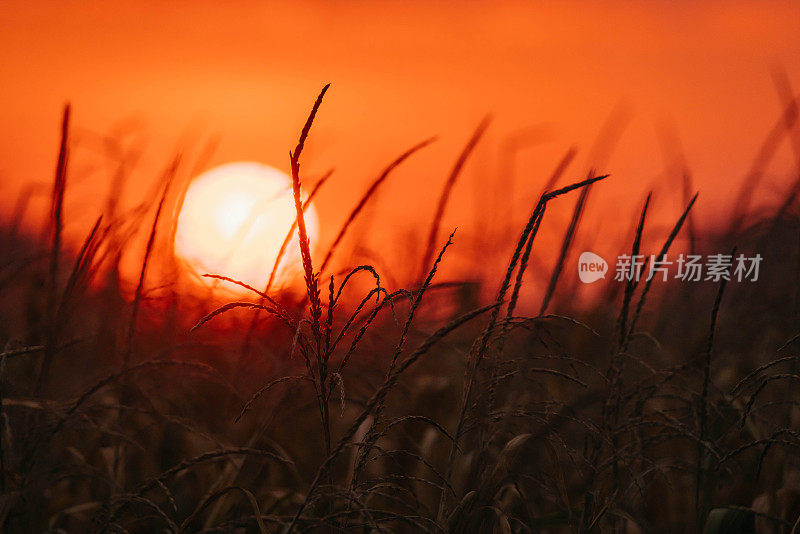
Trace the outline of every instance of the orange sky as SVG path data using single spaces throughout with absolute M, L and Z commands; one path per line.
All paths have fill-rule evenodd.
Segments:
M 74 104 L 75 148 L 66 209 L 69 226 L 85 228 L 101 209 L 110 173 L 93 135 L 127 127 L 133 132 L 125 142 L 145 149 L 123 201 L 136 202 L 179 147 L 191 156 L 212 136 L 220 139 L 210 165 L 254 159 L 286 170 L 289 154 L 315 95 L 325 82 L 333 83 L 315 125 L 302 168 L 313 177 L 333 166 L 338 170 L 317 201 L 323 240 L 332 238 L 346 213 L 378 171 L 403 150 L 433 134 L 440 139 L 408 162 L 382 190 L 374 224 L 373 239 L 407 235 L 429 219 L 442 184 L 460 148 L 484 114 L 493 113 L 494 121 L 455 191 L 443 228 L 459 225 L 465 239 L 488 231 L 479 221 L 508 219 L 521 225 L 536 194 L 562 154 L 574 143 L 581 151 L 566 180 L 580 180 L 588 170 L 587 151 L 615 107 L 631 117 L 615 152 L 602 168 L 614 178 L 594 192 L 587 217 L 614 238 L 625 235 L 647 189 L 656 188 L 655 213 L 672 219 L 680 213 L 681 191 L 664 179 L 664 160 L 658 129 L 669 124 L 678 132 L 701 195 L 697 216 L 708 225 L 717 220 L 781 109 L 771 72 L 779 65 L 800 88 L 800 6 L 795 2 L 357 2 L 288 2 L 284 4 L 233 2 L 5 2 L 0 9 L 0 185 L 0 213 L 7 214 L 25 184 L 50 181 L 57 151 L 59 114 L 65 100 Z M 529 129 L 540 142 L 518 154 L 513 186 L 500 172 L 499 156 L 511 137 Z M 762 201 L 772 200 L 786 186 L 793 159 L 785 143 L 762 186 Z M 565 222 L 573 206 L 570 200 L 553 217 L 553 224 Z M 37 203 L 25 223 L 33 226 L 45 203 Z

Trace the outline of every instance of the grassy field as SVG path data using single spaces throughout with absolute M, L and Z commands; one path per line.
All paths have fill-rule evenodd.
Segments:
M 378 185 L 414 148 L 391 164 L 354 208 L 328 255 L 312 256 L 302 215 L 302 150 L 313 139 L 312 122 L 325 94 L 322 90 L 291 157 L 299 240 L 303 261 L 305 294 L 248 289 L 248 297 L 222 304 L 146 283 L 170 233 L 164 207 L 175 166 L 165 173 L 162 196 L 135 213 L 100 219 L 78 251 L 63 244 L 63 198 L 68 185 L 69 112 L 64 115 L 62 146 L 54 182 L 48 239 L 38 241 L 4 229 L 0 283 L 0 530 L 7 532 L 304 532 L 308 531 L 489 532 L 798 532 L 800 523 L 798 340 L 800 321 L 797 186 L 789 176 L 785 203 L 753 216 L 745 209 L 765 162 L 751 170 L 729 225 L 713 235 L 695 236 L 692 220 L 694 198 L 687 194 L 684 212 L 655 250 L 644 250 L 650 196 L 623 251 L 630 254 L 665 254 L 679 238 L 697 253 L 758 253 L 765 258 L 758 282 L 613 282 L 592 307 L 576 306 L 572 246 L 590 190 L 603 187 L 604 174 L 570 178 L 560 166 L 501 261 L 501 279 L 461 282 L 436 275 L 459 236 L 442 227 L 442 216 L 461 169 L 488 124 L 482 122 L 458 159 L 442 193 L 423 248 L 421 275 L 404 288 L 388 287 L 376 268 L 365 264 L 333 275 L 324 268 Z M 136 292 L 124 294 L 116 280 L 131 221 L 147 238 Z M 575 209 L 560 250 L 540 250 L 535 239 L 548 210 Z M 525 271 L 536 253 L 560 258 L 551 274 L 540 279 Z M 521 302 L 522 283 L 545 287 L 543 302 Z M 798 110 L 787 107 L 791 131 Z M 538 315 L 525 316 L 518 309 L 541 309 Z M 766 155 L 780 141 L 766 140 Z

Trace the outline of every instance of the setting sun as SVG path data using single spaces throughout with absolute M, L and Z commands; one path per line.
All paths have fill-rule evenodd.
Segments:
M 0 411 L 0 534 L 43 532 L 393 533 L 604 533 L 800 534 L 800 15 L 800 0 L 660 1 L 603 0 L 390 2 L 254 1 L 109 2 L 4 0 L 0 6 Z
M 198 277 L 207 273 L 227 276 L 261 289 L 267 284 L 277 256 L 296 216 L 290 178 L 284 173 L 270 166 L 251 162 L 238 162 L 219 166 L 202 174 L 192 181 L 187 191 L 178 220 L 175 241 L 175 252 Z M 298 274 L 301 264 L 298 246 L 289 244 L 276 274 L 275 286 L 285 285 Z M 317 233 L 317 217 L 312 204 L 306 211 L 305 217 L 312 244 Z

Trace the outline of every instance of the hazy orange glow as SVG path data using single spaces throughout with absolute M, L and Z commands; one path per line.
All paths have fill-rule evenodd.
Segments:
M 380 261 L 382 270 L 400 279 L 419 274 L 417 262 L 440 192 L 458 154 L 483 115 L 492 114 L 492 124 L 463 169 L 442 221 L 442 234 L 458 226 L 457 242 L 443 268 L 447 274 L 482 277 L 486 254 L 506 255 L 549 175 L 571 145 L 578 153 L 559 185 L 583 178 L 591 167 L 613 175 L 593 192 L 583 218 L 600 231 L 581 227 L 575 247 L 613 256 L 629 234 L 647 191 L 654 191 L 647 239 L 660 240 L 683 208 L 683 163 L 691 172 L 691 190 L 700 192 L 693 219 L 701 236 L 728 222 L 733 201 L 766 136 L 780 120 L 787 96 L 776 90 L 774 72 L 784 73 L 794 95 L 800 86 L 800 13 L 796 2 L 757 0 L 692 2 L 566 1 L 427 2 L 168 2 L 122 0 L 112 3 L 6 1 L 0 19 L 3 101 L 0 107 L 0 225 L 15 219 L 28 235 L 39 235 L 49 212 L 49 190 L 57 153 L 59 115 L 65 101 L 73 103 L 74 128 L 65 206 L 65 237 L 77 248 L 99 214 L 113 218 L 152 198 L 164 166 L 179 151 L 184 155 L 180 179 L 231 161 L 259 161 L 284 168 L 314 98 L 324 83 L 332 83 L 303 154 L 303 180 L 337 169 L 317 199 L 320 250 L 326 250 L 358 199 L 385 165 L 413 144 L 436 134 L 438 140 L 399 166 L 356 222 L 333 261 L 331 273 L 351 264 Z M 753 209 L 779 204 L 797 171 L 795 156 L 784 132 L 752 198 Z M 548 273 L 575 200 L 565 198 L 545 219 L 535 268 Z M 617 142 L 594 151 L 610 117 L 621 124 Z M 125 175 L 116 214 L 104 212 L 116 173 Z M 135 282 L 142 254 L 130 259 Z
M 175 241 L 175 253 L 198 275 L 209 273 L 225 275 L 263 290 L 267 283 L 280 249 L 296 217 L 290 177 L 273 167 L 251 162 L 238 162 L 219 166 L 200 175 L 189 185 L 178 220 Z M 295 242 L 286 247 L 274 284 L 276 288 L 290 281 L 302 268 L 296 233 L 292 236 Z M 305 217 L 310 240 L 314 243 L 318 227 L 316 212 L 312 204 L 306 209 Z

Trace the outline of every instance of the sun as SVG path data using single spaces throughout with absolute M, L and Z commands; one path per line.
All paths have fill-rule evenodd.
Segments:
M 178 219 L 174 244 L 175 254 L 198 279 L 205 273 L 222 275 L 244 282 L 260 290 L 266 287 L 281 247 L 296 218 L 290 177 L 278 169 L 256 162 L 237 162 L 219 166 L 196 177 L 188 187 Z M 302 269 L 296 230 L 284 253 L 272 287 L 279 288 L 297 278 Z M 305 211 L 307 229 L 312 246 L 318 231 L 318 219 L 312 203 Z

